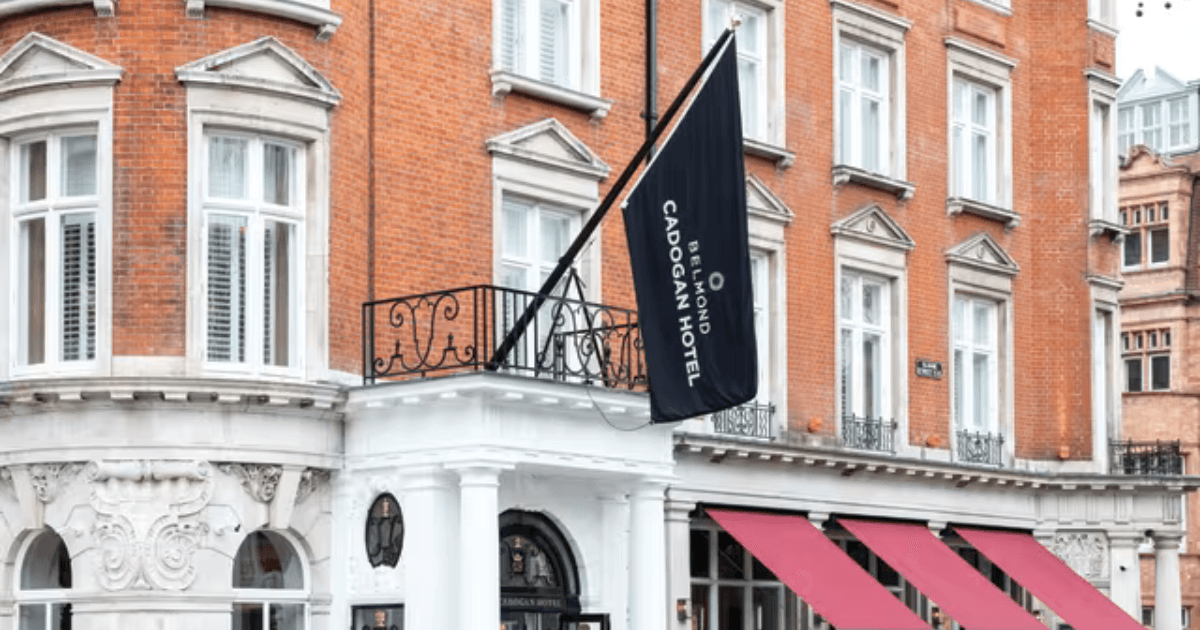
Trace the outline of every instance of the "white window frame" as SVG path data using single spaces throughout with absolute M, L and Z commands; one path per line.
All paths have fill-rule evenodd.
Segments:
M 786 116 L 784 28 L 785 24 L 785 2 L 781 0 L 718 0 L 730 6 L 734 12 L 752 15 L 761 20 L 761 39 L 758 50 L 750 51 L 743 47 L 739 33 L 738 59 L 755 59 L 762 68 L 760 75 L 762 83 L 759 89 L 757 110 L 754 114 L 759 122 L 756 129 L 745 125 L 747 113 L 743 112 L 743 134 L 747 152 L 780 161 L 782 166 L 791 165 L 791 154 L 786 152 Z M 704 0 L 701 7 L 702 31 L 702 53 L 707 53 L 719 35 L 729 26 L 728 18 L 717 23 L 713 16 L 721 12 L 712 6 L 713 0 Z
M 45 630 L 52 630 L 49 624 L 51 607 L 57 605 L 65 605 L 70 606 L 74 585 L 70 588 L 24 588 L 23 577 L 26 562 L 30 560 L 29 554 L 38 538 L 49 530 L 61 539 L 61 535 L 50 529 L 33 530 L 20 548 L 13 575 L 14 604 L 12 628 L 20 628 L 21 609 L 28 607 L 44 607 L 47 624 Z M 72 573 L 73 583 L 78 572 L 77 567 L 72 563 Z
M 1117 224 L 1117 204 L 1118 166 L 1115 111 L 1117 90 L 1120 84 L 1118 78 L 1096 71 L 1087 72 L 1090 99 L 1089 122 L 1089 179 L 1090 219 L 1093 223 L 1105 226 L 1110 229 Z
M 600 98 L 600 0 L 559 0 L 569 6 L 567 36 L 568 42 L 566 78 L 560 82 L 542 80 L 535 71 L 525 71 L 507 67 L 504 60 L 504 19 L 507 2 L 523 2 L 523 21 L 521 25 L 526 33 L 538 31 L 538 11 L 542 0 L 492 0 L 492 69 L 490 73 L 493 96 L 503 96 L 511 92 L 522 93 L 587 112 L 597 119 L 606 117 L 614 102 Z M 531 61 L 536 69 L 538 52 L 538 38 L 530 36 L 518 41 L 517 47 L 527 68 Z
M 269 627 L 269 605 L 274 604 L 301 604 L 303 608 L 301 630 L 308 630 L 312 625 L 313 607 L 311 602 L 312 580 L 309 560 L 302 545 L 288 532 L 273 529 L 255 530 L 267 532 L 278 536 L 286 541 L 296 555 L 301 568 L 302 588 L 294 589 L 232 588 L 233 604 L 263 604 L 264 628 Z M 236 569 L 236 554 L 241 548 L 241 542 L 235 550 L 234 565 Z M 256 532 L 250 532 L 244 540 Z
M 1089 12 L 1088 16 L 1089 22 L 1093 27 L 1102 27 L 1106 31 L 1111 31 L 1115 29 L 1117 25 L 1115 5 L 1117 0 L 1089 0 Z
M 96 332 L 94 360 L 60 362 L 54 344 L 46 344 L 46 362 L 36 365 L 18 365 L 19 356 L 15 343 L 0 343 L 0 379 L 107 375 L 112 361 L 112 283 L 113 175 L 112 86 L 121 78 L 121 69 L 93 56 L 41 35 L 29 34 L 0 58 L 0 68 L 14 72 L 12 79 L 0 80 L 0 247 L 5 272 L 0 273 L 0 293 L 12 304 L 18 304 L 18 238 L 15 208 L 18 191 L 12 188 L 17 167 L 15 141 L 36 134 L 81 130 L 93 131 L 97 138 L 97 190 L 93 207 L 96 219 Z M 78 68 L 71 83 L 62 81 L 59 75 L 49 74 L 27 77 L 20 66 L 28 50 L 41 50 L 43 54 L 61 56 Z M 10 341 L 18 339 L 18 318 L 14 309 L 0 309 L 0 328 Z M 52 318 L 47 317 L 47 331 L 53 331 Z
M 952 382 L 954 403 L 952 407 L 956 431 L 963 431 L 999 435 L 999 386 L 1000 303 L 993 299 L 965 292 L 956 292 L 952 303 L 953 313 L 951 318 L 952 324 L 953 351 L 951 359 Z M 975 327 L 976 315 L 982 308 L 987 314 L 987 323 L 991 338 L 982 342 L 977 341 Z M 985 357 L 989 382 L 982 384 L 976 382 L 973 368 L 978 357 Z M 988 403 L 983 418 L 975 417 L 976 399 L 980 394 L 986 394 Z M 964 412 L 972 416 L 972 422 L 963 417 Z M 959 365 L 960 356 L 964 362 Z
M 909 21 L 877 9 L 846 0 L 830 0 L 834 23 L 833 74 L 838 88 L 834 93 L 834 171 L 835 183 L 842 179 L 881 188 L 904 198 L 910 198 L 915 187 L 904 182 L 907 176 L 906 125 L 906 71 L 905 36 L 911 25 Z M 880 96 L 885 100 L 881 115 L 881 134 L 877 169 L 866 169 L 860 155 L 846 155 L 842 145 L 844 130 L 849 123 L 842 120 L 840 97 L 843 81 L 840 62 L 843 48 L 847 45 L 872 51 L 886 59 L 885 88 Z M 852 142 L 862 137 L 851 130 Z
M 970 213 L 1000 221 L 1010 228 L 1019 224 L 1019 216 L 1013 208 L 1012 129 L 1012 88 L 1011 73 L 1017 61 L 988 49 L 955 37 L 946 37 L 945 42 L 948 56 L 947 81 L 947 112 L 948 172 L 950 191 L 947 208 L 949 214 Z M 953 113 L 959 85 L 978 90 L 989 97 L 989 123 L 986 127 L 990 138 L 987 153 L 989 175 L 993 178 L 981 200 L 971 190 L 971 182 L 960 182 L 956 169 L 959 163 L 958 157 L 968 146 L 969 134 L 960 132 L 960 146 L 955 147 L 955 129 L 958 124 Z M 969 116 L 969 109 L 963 109 L 964 114 Z M 964 162 L 964 172 L 970 171 Z
M 976 3 L 992 9 L 997 12 L 1004 15 L 1011 15 L 1011 0 L 970 0 Z
M 947 342 L 949 361 L 949 405 L 953 418 L 954 433 L 964 427 L 957 416 L 954 396 L 956 390 L 954 356 L 956 345 L 956 332 L 954 328 L 954 312 L 956 299 L 963 297 L 994 304 L 994 332 L 996 339 L 992 402 L 995 408 L 989 420 L 989 430 L 1002 438 L 1001 465 L 1007 465 L 1014 460 L 1015 423 L 1013 416 L 1014 405 L 1012 283 L 1020 268 L 989 235 L 985 233 L 968 239 L 951 249 L 947 255 L 949 266 L 949 283 L 947 299 Z M 958 460 L 957 439 L 951 439 L 952 458 Z
M 205 322 L 203 364 L 205 371 L 242 373 L 249 372 L 285 377 L 301 375 L 305 326 L 302 310 L 306 302 L 302 268 L 304 259 L 306 200 L 302 183 L 307 181 L 304 145 L 279 137 L 209 126 L 204 132 L 199 191 L 203 200 L 203 214 L 199 245 L 203 275 L 202 287 L 204 294 L 200 317 Z M 245 220 L 246 240 L 246 303 L 240 306 L 246 320 L 244 361 L 213 361 L 209 355 L 209 339 L 208 285 L 210 281 L 208 253 L 209 227 L 214 216 L 241 218 Z M 288 365 L 267 364 L 263 358 L 264 328 L 262 319 L 265 297 L 263 292 L 264 266 L 262 253 L 265 224 L 269 221 L 292 226 L 288 270 L 288 294 L 289 326 L 287 343 Z M 245 168 L 246 198 L 236 200 L 210 197 L 210 174 L 208 170 L 211 141 L 218 137 L 246 141 Z M 263 148 L 265 144 L 280 145 L 292 151 L 288 198 L 295 201 L 289 206 L 278 206 L 262 201 L 262 180 Z
M 1093 461 L 1096 471 L 1102 473 L 1109 471 L 1109 442 L 1122 438 L 1122 409 L 1121 402 L 1123 361 L 1121 355 L 1120 313 L 1118 296 L 1123 283 L 1116 279 L 1091 275 L 1088 279 L 1092 301 L 1092 324 L 1091 328 L 1092 350 L 1091 409 L 1092 413 Z
M 885 326 L 888 336 L 883 354 L 882 420 L 895 422 L 894 443 L 896 455 L 911 455 L 921 448 L 908 445 L 908 418 L 907 413 L 908 383 L 906 366 L 908 361 L 907 326 L 907 255 L 914 247 L 913 241 L 896 222 L 877 206 L 868 206 L 833 224 L 831 230 L 835 236 L 834 302 L 837 333 L 833 341 L 835 357 L 833 381 L 839 388 L 835 425 L 840 436 L 843 418 L 854 413 L 855 409 L 842 409 L 840 390 L 844 361 L 841 337 L 842 323 L 854 318 L 842 313 L 841 286 L 847 274 L 864 275 L 885 285 L 887 322 Z
M 891 279 L 860 271 L 845 265 L 841 270 L 841 278 L 838 291 L 839 309 L 838 357 L 840 361 L 839 398 L 842 407 L 840 417 L 852 416 L 859 419 L 892 421 L 889 412 L 895 409 L 891 402 L 894 386 L 893 369 L 892 312 Z M 865 360 L 862 350 L 865 335 L 874 335 L 879 338 L 878 351 L 877 391 L 873 396 L 878 411 L 871 413 L 866 409 Z M 875 323 L 867 322 L 863 313 L 862 298 L 868 285 L 878 287 L 879 321 Z M 852 366 L 849 375 L 849 400 L 845 399 L 846 386 L 846 365 Z M 846 337 L 849 333 L 849 356 L 847 356 Z M 848 288 L 852 292 L 848 299 L 845 293 Z
M 1164 108 L 1166 112 L 1166 125 L 1165 146 L 1170 150 L 1175 150 L 1189 148 L 1192 144 L 1193 131 L 1192 118 L 1191 95 L 1183 95 L 1166 99 L 1164 103 Z M 1173 140 L 1173 134 L 1177 129 L 1181 138 L 1177 141 Z
M 1136 111 L 1132 105 L 1125 105 L 1118 108 L 1118 150 L 1121 155 L 1127 155 L 1130 148 L 1137 144 L 1137 132 L 1135 123 L 1136 115 Z
M 193 375 L 252 376 L 289 381 L 327 379 L 328 375 L 330 303 L 327 276 L 329 265 L 330 150 L 330 109 L 340 101 L 339 93 L 303 59 L 272 38 L 263 38 L 177 68 L 176 75 L 188 88 L 188 277 L 186 373 Z M 215 130 L 283 140 L 298 148 L 297 165 L 305 175 L 297 189 L 304 201 L 296 248 L 297 291 L 302 297 L 291 342 L 296 351 L 288 368 L 266 367 L 253 364 L 217 365 L 207 361 L 207 271 L 205 264 L 206 135 Z M 274 58 L 319 87 L 302 91 L 269 77 L 256 78 L 253 68 L 241 72 L 240 63 L 256 57 Z
M 1135 118 L 1138 122 L 1138 134 L 1139 142 L 1157 152 L 1161 152 L 1166 149 L 1165 140 L 1165 127 L 1162 101 L 1141 102 L 1134 106 Z

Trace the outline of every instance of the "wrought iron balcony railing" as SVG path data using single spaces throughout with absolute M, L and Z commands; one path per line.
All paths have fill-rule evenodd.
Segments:
M 843 416 L 841 429 L 843 445 L 848 448 L 892 453 L 895 452 L 895 434 L 896 422 L 879 418 L 868 418 L 853 416 Z
M 482 370 L 526 308 L 537 297 L 535 293 L 487 285 L 486 284 L 364 303 L 363 308 L 364 384 L 373 384 L 379 379 Z M 611 388 L 646 389 L 647 379 L 636 311 L 559 297 L 547 298 L 521 340 L 497 369 L 539 377 L 575 382 L 597 383 Z
M 999 466 L 1003 464 L 1003 437 L 998 434 L 960 430 L 957 434 L 957 458 L 960 462 L 986 465 Z
M 1180 441 L 1137 442 L 1131 441 L 1114 441 L 1110 443 L 1110 466 L 1112 474 L 1138 475 L 1183 475 L 1183 458 Z
M 771 403 L 766 404 L 754 402 L 750 402 L 739 406 L 713 413 L 711 417 L 714 432 L 719 434 L 755 438 L 774 439 L 773 420 L 775 412 L 775 405 Z

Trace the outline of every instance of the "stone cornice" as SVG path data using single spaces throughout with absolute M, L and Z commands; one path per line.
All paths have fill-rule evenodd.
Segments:
M 251 407 L 309 409 L 317 413 L 340 410 L 346 401 L 345 387 L 332 385 L 267 381 L 172 377 L 154 378 L 99 377 L 71 379 L 36 379 L 0 382 L 0 415 L 15 406 L 45 406 L 70 403 L 80 404 L 113 402 L 239 405 Z

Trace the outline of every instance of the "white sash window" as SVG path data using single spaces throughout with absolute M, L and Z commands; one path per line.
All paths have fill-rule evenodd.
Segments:
M 998 378 L 997 351 L 998 347 L 997 318 L 998 305 L 994 301 L 958 295 L 954 299 L 953 319 L 954 335 L 954 409 L 959 429 L 975 432 L 992 434 L 998 432 Z

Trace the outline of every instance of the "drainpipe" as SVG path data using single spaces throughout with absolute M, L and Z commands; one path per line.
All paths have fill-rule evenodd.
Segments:
M 656 0 L 645 0 L 646 39 L 645 44 L 646 55 L 645 70 L 646 103 L 644 113 L 646 139 L 650 138 L 658 120 L 656 99 L 657 87 L 657 52 L 656 39 L 657 23 Z M 648 165 L 655 153 L 653 146 L 645 159 Z

